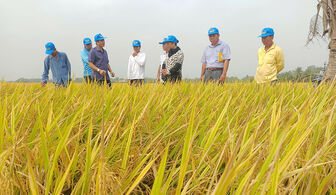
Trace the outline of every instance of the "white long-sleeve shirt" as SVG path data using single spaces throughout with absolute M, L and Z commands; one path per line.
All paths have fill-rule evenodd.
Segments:
M 129 58 L 128 69 L 128 75 L 127 73 L 128 79 L 144 79 L 145 77 L 145 72 L 146 54 L 143 52 L 139 52 L 137 56 L 133 57 L 133 55 L 132 54 Z
M 165 52 L 161 54 L 160 57 L 160 65 L 162 68 L 162 65 L 168 56 L 169 55 Z
M 166 52 L 165 52 L 161 54 L 160 57 L 160 70 L 162 70 L 162 66 L 164 62 L 167 58 L 168 57 L 168 53 Z M 161 73 L 160 76 L 160 81 L 163 82 Z

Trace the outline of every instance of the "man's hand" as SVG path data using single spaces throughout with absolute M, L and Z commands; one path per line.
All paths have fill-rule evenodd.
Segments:
M 204 79 L 204 75 L 202 75 L 200 79 L 201 83 Z
M 164 75 L 164 76 L 168 74 L 166 69 L 162 69 L 162 73 L 161 71 L 162 75 Z
M 138 55 L 138 53 L 137 52 L 133 52 L 132 56 L 134 57 Z
M 226 74 L 222 74 L 220 77 L 220 79 L 219 79 L 221 83 L 224 83 L 226 79 Z
M 105 70 L 101 70 L 100 68 L 99 73 L 99 74 L 103 76 L 107 73 L 106 72 Z
M 111 71 L 110 70 L 111 76 L 112 77 L 116 76 L 115 75 L 115 73 Z
M 45 82 L 41 82 L 41 86 L 44 87 L 46 86 L 46 83 Z

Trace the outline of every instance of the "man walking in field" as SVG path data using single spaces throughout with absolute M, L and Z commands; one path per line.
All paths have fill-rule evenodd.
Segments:
M 134 84 L 136 85 L 140 85 L 144 83 L 145 72 L 146 54 L 143 52 L 141 52 L 141 42 L 138 40 L 134 40 L 132 44 L 133 46 L 133 54 L 129 57 L 128 68 L 128 78 L 129 82 L 132 86 Z
M 205 82 L 214 81 L 219 81 L 219 83 L 224 83 L 226 79 L 228 69 L 231 58 L 231 53 L 229 45 L 219 39 L 220 37 L 219 30 L 216 28 L 210 28 L 208 32 L 209 39 L 211 44 L 205 48 L 201 61 L 202 65 L 201 76 L 201 81 Z
M 92 82 L 91 77 L 92 70 L 89 65 L 89 53 L 92 48 L 92 42 L 90 38 L 84 38 L 83 42 L 84 46 L 83 50 L 81 52 L 81 59 L 83 63 L 84 71 L 83 76 L 84 80 L 86 83 L 90 83 Z
M 107 52 L 104 48 L 105 44 L 105 39 L 101 34 L 97 34 L 94 38 L 95 41 L 97 46 L 90 51 L 89 54 L 89 65 L 92 70 L 91 76 L 93 80 L 99 84 L 104 84 L 106 81 L 107 85 L 111 86 L 111 83 L 108 71 L 110 72 L 112 77 L 116 76 L 115 75 L 110 66 Z
M 175 36 L 171 35 L 169 37 L 168 35 L 167 45 L 168 43 L 167 47 L 169 48 L 168 54 L 168 58 L 165 61 L 162 66 L 162 78 L 164 82 L 178 82 L 182 80 L 182 66 L 184 58 L 184 55 L 182 51 L 177 45 L 179 42 Z
M 255 77 L 254 78 L 255 81 L 260 84 L 263 83 L 273 83 L 277 82 L 277 75 L 284 67 L 284 57 L 282 49 L 273 42 L 274 36 L 274 30 L 271 28 L 264 28 L 261 35 L 258 37 L 261 37 L 262 42 L 264 46 L 259 49 L 258 52 L 258 65 Z
M 44 86 L 46 85 L 49 78 L 49 70 L 51 69 L 52 74 L 53 78 L 53 82 L 56 86 L 60 86 L 67 87 L 67 86 L 71 81 L 71 65 L 68 58 L 66 54 L 62 52 L 58 52 L 55 47 L 55 46 L 52 42 L 48 42 L 45 46 L 46 50 L 46 54 L 48 54 L 45 59 L 44 62 L 44 71 L 42 75 L 42 78 L 41 85 Z
M 161 54 L 160 58 L 160 62 L 158 70 L 157 78 L 157 82 L 159 83 L 164 81 L 162 79 L 161 76 L 162 66 L 164 62 L 168 57 L 168 50 L 169 50 L 168 46 L 167 42 L 168 44 L 168 38 L 164 38 L 164 40 L 158 44 L 162 44 L 162 48 L 164 52 Z

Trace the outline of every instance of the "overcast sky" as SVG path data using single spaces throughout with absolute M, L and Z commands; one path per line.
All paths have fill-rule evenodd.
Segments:
M 180 41 L 179 45 L 185 54 L 183 73 L 183 78 L 195 78 L 200 77 L 201 65 L 200 60 L 204 49 L 209 43 L 207 32 L 210 27 L 218 27 L 223 41 L 229 44 L 232 54 L 228 75 L 242 77 L 255 74 L 257 63 L 257 49 L 262 46 L 260 38 L 257 38 L 263 27 L 272 27 L 275 31 L 275 42 L 283 49 L 285 56 L 285 71 L 312 65 L 321 66 L 328 60 L 327 42 L 317 41 L 307 47 L 305 46 L 308 33 L 310 20 L 316 12 L 316 0 L 178 0 L 51 0 L 0 0 L 0 41 L 2 45 L 0 49 L 1 64 L 0 78 L 10 81 L 23 77 L 28 78 L 40 78 L 43 70 L 43 61 L 46 56 L 44 46 L 46 42 L 52 41 L 56 46 L 57 50 L 67 53 L 72 66 L 72 73 L 76 77 L 82 77 L 83 67 L 80 57 L 80 52 L 83 48 L 82 40 L 85 36 L 93 39 L 95 34 L 100 33 L 108 37 L 105 47 L 108 53 L 112 69 L 118 77 L 126 78 L 128 59 L 132 52 L 131 42 L 135 39 L 142 41 L 142 51 L 147 53 L 146 77 L 156 77 L 159 60 L 162 49 L 158 42 L 168 35 L 175 35 Z

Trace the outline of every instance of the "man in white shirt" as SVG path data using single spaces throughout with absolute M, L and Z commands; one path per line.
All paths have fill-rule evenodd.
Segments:
M 140 85 L 144 83 L 145 71 L 146 55 L 145 53 L 140 51 L 141 49 L 141 42 L 138 40 L 134 40 L 132 46 L 133 44 L 133 50 L 134 50 L 133 54 L 129 57 L 128 70 L 128 80 L 131 85 L 135 84 L 136 85 Z
M 161 42 L 158 43 L 161 44 L 162 44 L 163 51 L 164 51 L 160 56 L 160 62 L 158 70 L 157 79 L 158 84 L 159 83 L 164 81 L 162 80 L 161 76 L 161 72 L 162 66 L 167 57 L 169 48 L 168 47 L 168 38 L 163 38 L 165 39 Z

